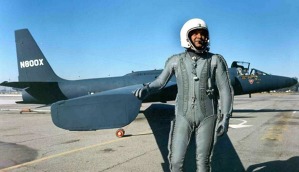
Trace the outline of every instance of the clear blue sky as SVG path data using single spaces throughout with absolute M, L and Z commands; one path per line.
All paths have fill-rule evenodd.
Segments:
M 16 81 L 18 76 L 14 35 L 14 30 L 28 28 L 39 45 L 55 72 L 60 76 L 67 79 L 92 78 L 123 75 L 132 71 L 159 69 L 163 68 L 167 57 L 185 50 L 180 46 L 179 33 L 182 26 L 189 18 L 203 18 L 209 26 L 211 40 L 211 52 L 222 54 L 230 65 L 234 60 L 251 62 L 251 66 L 266 72 L 273 74 L 294 77 L 299 77 L 299 18 L 299 2 L 292 0 L 263 1 L 257 0 L 244 1 L 222 0 L 196 0 L 192 1 L 180 0 L 152 0 L 148 1 L 128 0 L 83 0 L 50 0 L 0 0 L 0 82 L 5 80 Z

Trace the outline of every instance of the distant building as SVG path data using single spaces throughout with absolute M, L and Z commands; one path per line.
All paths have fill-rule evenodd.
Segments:
M 0 86 L 0 94 L 20 94 L 21 92 L 21 90 L 20 89 L 16 89 L 9 87 Z

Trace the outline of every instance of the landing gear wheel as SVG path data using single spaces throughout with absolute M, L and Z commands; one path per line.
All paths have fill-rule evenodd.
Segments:
M 123 137 L 125 133 L 125 130 L 123 129 L 118 129 L 116 132 L 116 136 L 119 138 Z

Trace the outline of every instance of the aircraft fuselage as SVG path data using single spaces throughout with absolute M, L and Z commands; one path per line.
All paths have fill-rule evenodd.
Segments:
M 64 80 L 57 82 L 52 83 L 52 86 L 46 86 L 49 88 L 41 88 L 45 86 L 40 86 L 39 91 L 30 92 L 30 89 L 23 93 L 23 98 L 24 102 L 38 103 L 45 104 L 50 104 L 60 100 L 70 99 L 109 90 L 128 86 L 132 85 L 141 84 L 147 83 L 153 81 L 163 70 L 152 70 L 148 71 L 133 72 L 129 74 L 123 76 L 117 77 L 101 78 L 95 79 L 73 80 Z M 254 93 L 273 90 L 277 89 L 291 86 L 297 83 L 295 79 L 287 77 L 272 75 L 237 75 L 237 68 L 229 68 L 230 83 L 233 87 L 235 95 L 249 94 Z M 167 94 L 159 97 L 163 97 L 163 101 L 167 101 L 174 100 L 175 96 Z M 159 101 L 154 95 L 148 99 L 144 102 L 154 100 Z M 172 87 L 171 90 L 172 93 L 177 91 L 176 87 Z M 174 75 L 171 79 L 171 81 L 175 82 L 175 78 Z

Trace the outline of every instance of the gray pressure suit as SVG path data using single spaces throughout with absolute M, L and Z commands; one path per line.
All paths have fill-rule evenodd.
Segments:
M 210 161 L 214 145 L 216 141 L 216 133 L 215 129 L 217 121 L 218 103 L 218 95 L 220 98 L 220 102 L 221 114 L 224 114 L 228 116 L 232 113 L 233 91 L 229 81 L 228 70 L 226 63 L 222 56 L 213 54 L 208 52 L 200 54 L 187 50 L 186 52 L 170 57 L 166 62 L 164 70 L 158 78 L 147 86 L 148 94 L 158 91 L 164 87 L 172 76 L 175 73 L 177 83 L 178 91 L 176 99 L 175 114 L 175 118 L 172 122 L 171 129 L 169 136 L 169 155 L 170 171 L 182 171 L 183 163 L 185 155 L 192 133 L 195 132 L 196 146 L 196 162 L 198 171 L 210 171 Z M 212 81 L 208 84 L 208 77 Z

